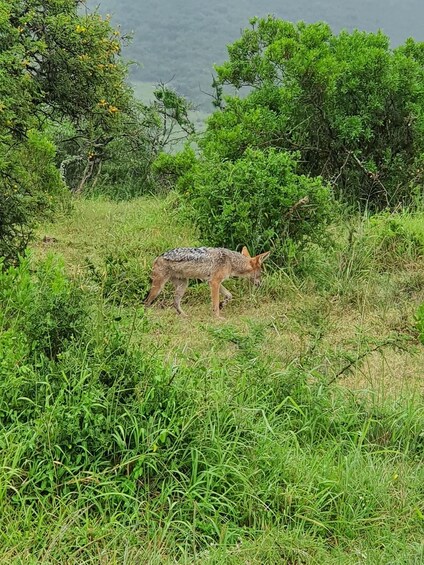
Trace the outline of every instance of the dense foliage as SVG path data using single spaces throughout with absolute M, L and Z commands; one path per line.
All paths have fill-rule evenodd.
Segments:
M 6 133 L 0 140 L 0 256 L 3 256 L 6 263 L 15 261 L 18 254 L 22 254 L 31 236 L 34 219 L 44 216 L 52 211 L 53 205 L 63 191 L 63 184 L 55 164 L 55 148 L 51 141 L 41 132 L 30 128 L 23 138 L 15 140 L 13 135 Z
M 104 192 L 126 196 L 150 189 L 150 163 L 170 140 L 176 123 L 184 133 L 192 130 L 188 115 L 189 103 L 163 84 L 156 89 L 156 101 L 149 107 L 136 101 L 126 80 L 127 66 L 119 56 L 124 38 L 110 25 L 110 19 L 83 10 L 84 2 L 61 0 L 50 2 L 39 0 L 0 1 L 0 255 L 12 262 L 23 251 L 31 234 L 34 222 L 49 210 L 64 191 L 65 183 L 76 193 L 99 184 Z
M 335 36 L 327 24 L 295 24 L 269 17 L 265 19 L 252 19 L 250 28 L 243 31 L 241 38 L 228 47 L 229 60 L 217 68 L 216 86 L 218 97 L 216 103 L 221 109 L 210 118 L 203 146 L 207 157 L 235 160 L 240 158 L 248 148 L 264 149 L 271 147 L 281 150 L 300 152 L 301 171 L 312 176 L 321 176 L 332 184 L 337 195 L 351 203 L 364 207 L 379 208 L 396 205 L 400 202 L 410 202 L 415 192 L 422 190 L 423 179 L 424 115 L 424 45 L 409 39 L 404 46 L 391 50 L 388 38 L 383 33 L 345 32 Z M 249 86 L 248 94 L 243 98 L 221 95 L 227 84 L 241 90 Z
M 193 126 L 188 116 L 191 104 L 166 85 L 158 85 L 154 92 L 154 101 L 147 105 L 138 100 L 131 94 L 125 108 L 120 111 L 113 106 L 113 118 L 106 126 L 97 124 L 92 119 L 85 122 L 82 128 L 69 121 L 55 126 L 51 130 L 58 147 L 58 156 L 63 174 L 69 187 L 77 194 L 88 190 L 115 198 L 126 198 L 146 193 L 155 189 L 154 179 L 152 173 L 152 164 L 161 152 L 194 131 Z M 112 111 L 102 99 L 99 104 L 108 114 Z
M 235 161 L 228 160 L 200 159 L 180 180 L 179 187 L 188 203 L 191 216 L 198 225 L 203 237 L 211 244 L 217 246 L 224 245 L 234 249 L 243 244 L 256 253 L 272 248 L 274 262 L 279 262 L 296 252 L 312 238 L 315 242 L 322 241 L 325 226 L 329 220 L 332 209 L 331 191 L 317 178 L 313 179 L 296 173 L 297 162 L 289 153 L 272 150 L 246 149 L 243 155 Z
M 125 68 L 118 60 L 120 41 L 108 22 L 97 15 L 80 14 L 78 8 L 81 2 L 60 0 L 53 2 L 11 0 L 0 2 L 1 49 L 0 54 L 0 191 L 1 205 L 0 254 L 11 260 L 25 247 L 34 222 L 64 188 L 56 163 L 56 151 L 47 134 L 46 127 L 50 122 L 67 118 L 82 136 L 89 126 L 105 134 L 122 108 L 128 103 L 129 91 L 124 82 Z
M 392 50 L 384 33 L 344 32 L 334 35 L 327 24 L 295 24 L 270 17 L 264 19 L 253 18 L 249 29 L 243 31 L 241 38 L 228 47 L 229 60 L 216 68 L 217 76 L 214 80 L 216 111 L 208 118 L 206 130 L 198 143 L 199 152 L 196 159 L 187 149 L 178 156 L 159 159 L 154 169 L 171 179 L 177 179 L 177 184 L 204 239 L 211 244 L 235 247 L 248 243 L 256 252 L 271 247 L 275 261 L 281 263 L 310 241 L 319 242 L 328 219 L 335 210 L 332 206 L 332 196 L 357 208 L 377 210 L 420 201 L 424 179 L 424 94 L 421 86 L 424 81 L 424 45 L 408 40 L 405 45 Z M 239 91 L 237 95 L 226 95 L 229 85 Z

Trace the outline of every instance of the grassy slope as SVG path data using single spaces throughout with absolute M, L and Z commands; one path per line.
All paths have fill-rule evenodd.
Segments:
M 139 346 L 159 348 L 168 361 L 176 357 L 189 363 L 197 359 L 231 359 L 237 349 L 237 337 L 248 336 L 255 331 L 263 336 L 257 343 L 258 353 L 265 357 L 273 370 L 279 370 L 310 355 L 313 369 L 331 378 L 349 364 L 350 360 L 403 331 L 411 324 L 417 307 L 424 299 L 424 277 L 422 262 L 404 264 L 384 275 L 365 269 L 358 274 L 351 268 L 350 280 L 346 274 L 333 273 L 335 288 L 341 287 L 338 294 L 319 293 L 306 280 L 298 280 L 283 272 L 269 276 L 260 290 L 254 290 L 247 282 L 231 280 L 226 283 L 235 297 L 225 311 L 226 322 L 220 325 L 211 318 L 209 290 L 205 283 L 191 285 L 183 301 L 188 318 L 177 317 L 171 305 L 171 289 L 166 290 L 148 314 L 151 332 L 139 335 Z M 52 251 L 63 255 L 70 272 L 88 277 L 89 263 L 98 269 L 101 279 L 97 286 L 114 299 L 115 307 L 124 318 L 130 318 L 142 308 L 142 302 L 147 293 L 151 265 L 155 256 L 172 247 L 195 245 L 199 243 L 193 230 L 180 222 L 171 197 L 167 200 L 144 198 L 128 203 L 113 203 L 106 201 L 77 201 L 72 216 L 57 223 L 40 227 L 40 239 L 46 234 L 59 240 L 52 245 L 39 242 L 36 246 L 36 254 L 45 254 Z M 423 386 L 424 351 L 419 350 L 413 355 L 408 351 L 383 346 L 340 375 L 353 388 L 370 387 L 382 393 Z M 424 241 L 424 218 L 408 218 L 404 219 L 414 232 L 421 232 Z M 350 261 L 360 261 L 353 251 Z M 112 268 L 104 266 L 109 259 Z M 347 260 L 340 257 L 340 264 Z
M 184 301 L 189 319 L 179 318 L 170 307 L 170 292 L 145 315 L 141 304 L 148 288 L 149 270 L 155 255 L 170 247 L 198 244 L 195 233 L 179 221 L 172 197 L 166 200 L 144 199 L 120 204 L 103 201 L 77 201 L 72 215 L 51 225 L 41 225 L 34 249 L 34 262 L 49 253 L 63 254 L 68 271 L 98 296 L 98 307 L 127 331 L 131 344 L 181 369 L 176 378 L 188 392 L 189 405 L 176 406 L 176 425 L 182 430 L 171 444 L 159 450 L 157 464 L 149 451 L 136 455 L 151 463 L 163 481 L 160 491 L 139 495 L 139 511 L 109 508 L 97 496 L 114 496 L 114 472 L 92 470 L 88 476 L 76 474 L 80 497 L 31 500 L 12 490 L 15 505 L 2 498 L 0 563 L 176 563 L 286 563 L 299 564 L 422 563 L 422 465 L 412 449 L 422 417 L 422 404 L 410 394 L 422 388 L 423 349 L 403 351 L 382 344 L 409 332 L 416 306 L 424 299 L 422 264 L 404 262 L 387 273 L 341 268 L 347 257 L 340 257 L 340 272 L 330 273 L 333 292 L 318 291 L 307 278 L 300 280 L 281 272 L 267 275 L 263 288 L 255 292 L 241 280 L 228 282 L 234 296 L 223 323 L 211 319 L 208 287 L 203 284 L 192 284 Z M 13 434 L 0 484 L 13 484 L 20 467 L 14 468 Z M 334 385 L 330 391 L 319 385 L 337 377 L 340 384 L 362 391 L 353 396 Z M 172 466 L 185 459 L 179 475 L 160 465 L 168 456 Z M 220 542 L 205 548 L 204 540 L 209 534 Z M 304 374 L 312 389 L 295 384 Z M 369 429 L 374 434 L 370 448 L 366 440 Z M 56 238 L 55 242 L 42 242 L 45 235 Z M 352 251 L 347 259 L 360 261 Z

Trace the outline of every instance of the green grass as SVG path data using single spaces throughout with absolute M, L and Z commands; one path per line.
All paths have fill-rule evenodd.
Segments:
M 212 319 L 208 286 L 192 283 L 184 300 L 189 319 L 179 318 L 171 308 L 170 291 L 147 313 L 142 306 L 154 257 L 170 247 L 199 244 L 195 231 L 181 220 L 173 194 L 165 199 L 143 198 L 127 203 L 77 199 L 72 215 L 40 227 L 30 260 L 0 277 L 0 420 L 2 425 L 0 479 L 0 563 L 172 563 L 409 564 L 423 562 L 424 507 L 422 498 L 424 406 L 421 394 L 424 355 L 414 327 L 414 316 L 424 297 L 421 256 L 416 242 L 396 270 L 390 256 L 405 247 L 405 234 L 388 250 L 380 246 L 382 230 L 362 219 L 355 241 L 343 235 L 333 251 L 311 253 L 301 271 L 267 271 L 263 286 L 255 291 L 242 281 L 227 282 L 234 295 L 223 323 Z M 421 217 L 405 216 L 401 222 L 420 231 Z
M 381 242 L 387 232 L 384 220 L 369 226 L 369 221 L 359 219 L 354 226 L 354 239 L 349 242 L 349 229 L 334 253 L 329 256 L 315 250 L 304 261 L 306 274 L 300 277 L 287 270 L 273 272 L 270 264 L 260 290 L 253 289 L 246 281 L 229 280 L 226 284 L 235 297 L 224 312 L 226 331 L 248 336 L 254 327 L 262 329 L 264 337 L 258 347 L 259 354 L 266 359 L 272 370 L 279 370 L 294 362 L 307 363 L 329 379 L 346 365 L 350 356 L 360 355 L 369 349 L 408 333 L 418 306 L 424 301 L 424 265 L 418 254 L 405 256 L 402 239 L 400 251 L 391 243 L 391 255 L 381 251 Z M 166 199 L 143 198 L 129 202 L 114 203 L 100 200 L 76 201 L 73 215 L 54 224 L 41 226 L 34 252 L 37 258 L 53 252 L 64 256 L 66 267 L 72 276 L 78 276 L 82 286 L 95 291 L 100 300 L 102 309 L 120 318 L 122 324 L 131 328 L 134 316 L 143 311 L 142 303 L 149 289 L 151 266 L 155 257 L 167 249 L 200 244 L 195 231 L 184 223 L 175 205 L 177 196 L 171 195 Z M 199 358 L 225 361 L 234 357 L 237 347 L 232 339 L 217 339 L 210 330 L 222 331 L 221 325 L 212 319 L 208 285 L 192 282 L 184 298 L 184 307 L 189 315 L 188 319 L 178 317 L 172 307 L 172 288 L 167 288 L 147 315 L 150 331 L 133 335 L 139 347 L 157 350 L 166 361 L 176 358 L 190 366 Z M 403 349 L 383 346 L 341 375 L 350 385 L 397 392 L 420 383 L 424 358 L 421 349 L 414 354 Z M 424 226 L 423 217 L 403 215 L 401 221 Z M 57 238 L 53 244 L 41 242 L 45 235 Z M 393 258 L 398 251 L 401 255 L 396 270 Z

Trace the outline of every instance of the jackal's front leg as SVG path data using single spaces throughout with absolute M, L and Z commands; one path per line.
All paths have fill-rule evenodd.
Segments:
M 212 280 L 210 283 L 211 294 L 212 304 L 213 313 L 217 318 L 221 318 L 220 314 L 219 303 L 220 281 L 218 280 Z
M 162 291 L 168 279 L 169 278 L 163 277 L 164 278 L 158 277 L 154 277 L 153 279 L 151 288 L 148 296 L 146 300 L 145 301 L 145 307 L 149 307 L 152 303 Z

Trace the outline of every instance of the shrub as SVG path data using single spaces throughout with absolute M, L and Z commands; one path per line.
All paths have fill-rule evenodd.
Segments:
M 97 14 L 82 13 L 78 8 L 79 3 L 62 0 L 47 3 L 36 0 L 23 3 L 19 0 L 0 0 L 1 49 L 0 54 L 0 97 L 1 101 L 0 122 L 0 255 L 5 257 L 5 263 L 12 263 L 23 250 L 31 236 L 34 224 L 47 209 L 52 193 L 64 187 L 55 165 L 55 149 L 45 132 L 46 125 L 52 120 L 62 121 L 67 118 L 75 125 L 77 137 L 89 129 L 97 139 L 104 139 L 115 122 L 116 115 L 128 102 L 128 88 L 125 83 L 126 67 L 120 60 L 121 38 L 113 30 L 108 19 L 103 19 Z
M 325 226 L 329 219 L 333 206 L 330 189 L 319 178 L 313 179 L 296 173 L 297 164 L 295 157 L 289 153 L 272 150 L 263 151 L 250 149 L 241 158 L 234 162 L 229 161 L 199 160 L 196 166 L 179 181 L 179 187 L 189 205 L 191 214 L 208 244 L 236 248 L 243 244 L 248 246 L 252 254 L 272 248 L 274 261 L 281 262 L 284 258 L 293 255 L 297 249 L 301 248 L 310 240 L 318 241 L 323 238 Z
M 72 192 L 78 192 L 101 194 L 119 200 L 150 192 L 152 188 L 151 173 L 151 165 L 158 152 L 154 139 L 159 135 L 160 127 L 158 119 L 151 110 L 133 99 L 127 106 L 126 110 L 115 114 L 113 120 L 108 126 L 108 135 L 94 127 L 83 133 L 69 121 L 49 127 L 58 147 L 58 162 L 67 185 Z
M 79 124 L 74 124 L 69 120 L 51 128 L 59 150 L 60 166 L 67 184 L 72 191 L 93 193 L 105 195 L 117 200 L 127 199 L 154 191 L 154 176 L 152 172 L 152 162 L 167 148 L 181 142 L 182 138 L 193 132 L 194 128 L 188 116 L 190 105 L 188 101 L 169 88 L 159 85 L 154 93 L 155 100 L 147 106 L 136 99 L 134 94 L 127 85 L 125 106 L 119 112 L 116 106 L 109 107 L 105 100 L 101 100 L 97 106 L 100 114 L 91 122 L 85 125 L 84 132 Z M 103 118 L 107 118 L 107 132 L 104 127 Z
M 51 359 L 56 359 L 72 340 L 80 336 L 84 330 L 87 313 L 87 309 L 81 289 L 66 277 L 63 262 L 53 257 L 48 257 L 45 262 L 40 264 L 35 273 L 31 274 L 29 258 L 23 259 L 18 267 L 12 267 L 0 274 L 0 302 L 2 310 L 3 327 L 18 330 L 23 336 L 32 354 L 45 356 Z
M 234 43 L 228 46 L 229 60 L 216 68 L 217 105 L 221 109 L 211 116 L 202 146 L 206 153 L 215 152 L 223 159 L 237 159 L 249 147 L 259 148 L 272 147 L 300 151 L 302 172 L 315 176 L 320 175 L 333 184 L 337 196 L 360 208 L 382 209 L 413 200 L 414 193 L 423 183 L 422 137 L 424 118 L 424 97 L 420 86 L 423 81 L 423 45 L 411 39 L 397 49 L 391 49 L 389 38 L 381 32 L 342 31 L 336 36 L 326 23 L 292 23 L 269 16 L 265 18 L 252 18 L 251 24 Z M 227 85 L 242 92 L 244 87 L 251 87 L 247 96 L 221 96 Z
M 58 199 L 64 196 L 64 186 L 54 162 L 55 156 L 55 147 L 46 135 L 35 130 L 29 130 L 27 139 L 16 144 L 13 151 L 10 151 L 7 143 L 0 142 L 0 257 L 4 257 L 4 266 L 17 261 L 18 255 L 23 253 L 32 235 L 36 222 L 50 213 Z
M 154 162 L 152 168 L 154 177 L 158 187 L 168 191 L 175 187 L 180 177 L 181 177 L 188 173 L 195 166 L 195 151 L 187 144 L 182 151 L 176 154 L 164 153 L 166 152 L 160 153 Z

